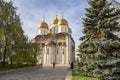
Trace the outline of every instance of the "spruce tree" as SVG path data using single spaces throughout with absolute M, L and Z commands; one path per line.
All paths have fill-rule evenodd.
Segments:
M 101 80 L 120 80 L 120 38 L 113 33 L 120 30 L 120 26 L 117 25 L 120 24 L 116 21 L 119 19 L 120 10 L 115 10 L 114 8 L 110 7 L 111 5 L 111 3 L 109 3 L 105 0 L 89 0 L 88 2 L 90 6 L 89 8 L 86 8 L 87 13 L 85 18 L 83 18 L 83 23 L 84 27 L 83 32 L 84 35 L 79 39 L 83 41 L 82 42 L 79 47 L 79 50 L 77 50 L 81 53 L 79 55 L 81 59 L 80 64 L 80 71 L 81 75 L 96 77 L 97 77 Z

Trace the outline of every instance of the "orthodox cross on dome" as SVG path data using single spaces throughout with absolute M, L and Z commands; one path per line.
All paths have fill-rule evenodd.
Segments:
M 64 13 L 62 11 L 62 20 L 64 17 Z
M 43 16 L 43 22 L 45 22 L 45 16 Z
M 58 11 L 56 11 L 56 20 L 58 17 Z

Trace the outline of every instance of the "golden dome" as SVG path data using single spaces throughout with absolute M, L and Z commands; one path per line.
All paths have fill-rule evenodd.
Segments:
M 57 18 L 55 19 L 50 23 L 53 24 L 57 24 L 58 23 L 58 19 Z
M 72 33 L 72 32 L 71 28 L 68 28 L 68 32 L 71 33 Z
M 52 31 L 48 30 L 48 34 L 51 34 L 51 32 Z
M 43 21 L 43 22 L 40 23 L 39 28 L 47 28 L 48 30 L 48 24 L 47 23 Z
M 63 18 L 58 21 L 58 26 L 59 26 L 63 25 L 68 26 L 68 22 L 64 19 Z

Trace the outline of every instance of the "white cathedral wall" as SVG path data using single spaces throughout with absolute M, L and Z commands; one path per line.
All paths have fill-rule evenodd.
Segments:
M 68 58 L 69 62 L 71 62 L 71 41 L 70 43 L 71 40 L 69 36 L 68 39 L 68 45 L 69 43 L 68 48 L 68 52 L 69 50 L 68 55 L 69 53 Z
M 62 46 L 62 51 L 61 49 L 62 53 L 62 64 L 66 64 L 66 59 L 65 61 L 66 57 L 66 50 L 65 46 Z
M 57 47 L 58 50 L 57 57 L 57 63 L 60 64 L 60 47 L 58 45 L 58 49 Z
M 55 49 L 53 45 L 51 45 L 50 48 L 50 63 L 48 64 L 53 64 L 51 63 L 55 62 Z
M 43 56 L 44 55 L 43 57 L 44 61 L 43 61 L 45 65 L 46 63 L 46 47 L 45 45 L 44 50 Z
M 70 37 L 66 36 L 66 64 L 70 63 L 69 62 L 69 57 L 68 59 L 69 55 L 69 49 L 68 44 L 69 46 L 68 41 L 69 43 L 69 38 Z
M 55 62 L 55 51 L 56 51 L 54 46 L 50 45 L 52 46 L 46 46 L 44 47 L 43 60 L 44 58 L 43 64 L 53 64 L 51 63 Z
M 64 32 L 68 32 L 68 27 L 66 26 L 58 26 L 58 33 Z
M 39 35 L 47 35 L 48 33 L 48 29 L 44 28 L 39 28 L 38 32 L 39 30 Z
M 52 24 L 50 28 L 52 32 L 52 34 L 54 34 L 58 33 L 58 26 L 56 24 Z
M 61 46 L 59 46 L 59 56 L 60 60 L 59 63 L 61 64 L 62 59 L 61 58 Z
M 72 58 L 72 53 L 73 55 L 72 51 L 72 47 L 71 44 L 72 46 L 72 41 L 70 37 L 71 36 L 66 36 L 66 41 L 65 39 L 66 45 L 67 46 L 63 45 L 59 45 L 55 47 L 55 45 L 47 46 L 44 47 L 42 51 L 43 55 L 41 56 L 43 56 L 42 59 L 43 57 L 42 62 L 44 64 L 52 64 L 55 60 L 57 64 L 69 64 L 69 63 Z M 64 51 L 64 55 L 63 53 Z
M 69 45 L 69 62 L 72 62 L 72 49 L 71 44 L 72 46 L 71 41 L 71 39 L 69 35 L 69 43 L 68 41 Z
M 53 48 L 51 47 L 49 47 L 50 51 L 50 55 L 49 62 L 50 60 L 49 64 L 51 64 L 53 60 L 52 60 Z

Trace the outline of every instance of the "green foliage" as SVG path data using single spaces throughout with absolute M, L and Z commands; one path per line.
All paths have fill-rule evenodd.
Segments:
M 84 28 L 83 30 L 84 36 L 83 36 L 79 39 L 83 41 L 79 47 L 79 50 L 77 50 L 81 53 L 79 55 L 81 59 L 80 66 L 80 73 L 83 75 L 95 77 L 101 78 L 99 79 L 103 80 L 119 80 L 120 78 L 120 42 L 120 38 L 115 35 L 114 32 L 116 32 L 120 30 L 120 27 L 118 27 L 118 23 L 117 21 L 120 17 L 119 18 L 120 10 L 115 10 L 114 8 L 110 8 L 111 4 L 112 3 L 109 3 L 105 0 L 89 0 L 90 8 L 88 8 L 86 9 L 87 13 L 86 14 L 86 18 L 83 19 Z
M 0 67 L 0 71 L 8 70 L 12 69 L 16 69 L 26 67 L 36 66 L 34 65 L 22 64 L 17 65 L 19 64 L 7 64 L 4 68 L 1 64 Z
M 23 43 L 21 47 L 18 47 L 20 48 L 16 50 L 18 50 L 17 54 L 15 54 L 12 56 L 12 60 L 13 64 L 36 64 L 37 62 L 36 53 L 39 52 L 39 46 L 35 43 L 24 43 L 24 45 Z M 37 51 L 37 49 L 38 49 L 38 50 Z
M 28 42 L 28 38 L 24 35 L 24 32 L 22 28 L 22 21 L 21 23 L 19 15 L 16 12 L 17 9 L 14 5 L 13 7 L 13 2 L 11 1 L 7 2 L 3 0 L 0 0 L 0 44 L 2 48 L 2 53 L 0 55 L 0 61 L 7 61 L 11 64 L 36 64 L 37 62 L 36 55 L 39 51 L 39 47 L 38 44 L 34 43 Z
M 100 79 L 90 77 L 82 76 L 75 73 L 75 71 L 72 71 L 72 80 L 98 80 Z

